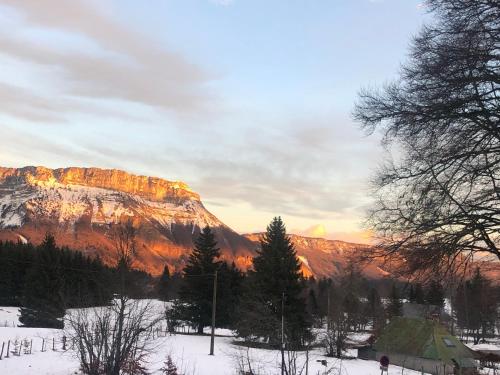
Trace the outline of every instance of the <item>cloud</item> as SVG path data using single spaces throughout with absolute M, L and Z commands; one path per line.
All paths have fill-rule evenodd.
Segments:
M 183 161 L 185 173 L 195 177 L 191 184 L 207 199 L 213 202 L 248 202 L 256 209 L 274 214 L 286 214 L 301 217 L 323 219 L 350 216 L 364 211 L 367 200 L 367 181 L 362 176 L 370 166 L 362 160 L 369 156 L 373 160 L 371 144 L 367 141 L 352 142 L 348 134 L 340 135 L 334 128 L 346 128 L 340 123 L 335 123 L 335 118 L 330 118 L 330 127 L 325 126 L 329 121 L 325 118 L 318 126 L 310 126 L 308 121 L 301 122 L 293 121 L 278 129 L 264 126 L 258 129 L 247 129 L 241 142 L 227 142 L 221 134 L 214 133 L 212 138 L 205 138 L 204 143 L 214 145 L 213 150 L 206 150 L 187 155 Z M 305 136 L 308 132 L 319 135 Z
M 373 231 L 365 230 L 341 231 L 328 231 L 323 224 L 318 224 L 302 230 L 300 229 L 292 229 L 291 233 L 307 237 L 316 238 L 323 238 L 332 240 L 336 240 L 354 243 L 368 244 L 372 244 L 374 239 Z
M 15 117 L 18 117 L 33 123 L 55 124 L 62 123 L 69 123 L 67 115 L 77 112 L 84 114 L 90 113 L 101 118 L 106 117 L 112 117 L 128 121 L 134 121 L 138 123 L 148 123 L 148 119 L 130 114 L 110 108 L 100 107 L 87 102 L 68 97 L 56 96 L 53 97 L 39 93 L 32 89 L 30 90 L 25 88 L 0 81 L 0 101 L 2 104 L 1 111 L 5 114 Z
M 129 27 L 120 23 L 98 6 L 97 2 L 91 3 L 78 0 L 67 1 L 53 0 L 29 0 L 23 1 L 3 0 L 2 3 L 15 10 L 20 15 L 18 27 L 22 32 L 13 32 L 8 28 L 0 29 L 0 50 L 2 54 L 48 68 L 60 91 L 60 95 L 100 99 L 123 100 L 138 103 L 177 114 L 185 115 L 206 112 L 212 104 L 213 98 L 205 86 L 212 79 L 204 70 L 189 62 L 180 54 L 168 51 L 163 46 Z M 65 38 L 73 38 L 76 43 L 83 43 L 81 39 L 93 47 L 80 50 L 68 47 L 67 43 L 61 46 L 52 46 L 47 43 L 41 43 L 28 32 L 34 29 L 38 29 L 46 32 L 63 33 Z
M 298 231 L 295 233 L 300 234 L 308 237 L 319 238 L 327 238 L 327 232 L 325 226 L 322 224 L 317 224 L 302 231 Z
M 2 160 L 18 160 L 17 164 L 44 164 L 54 167 L 72 165 L 114 167 L 138 173 L 185 180 L 212 205 L 225 206 L 247 201 L 253 209 L 272 214 L 285 214 L 320 222 L 359 215 L 366 203 L 364 174 L 373 158 L 372 141 L 363 141 L 350 121 L 327 114 L 303 116 L 298 108 L 277 124 L 258 113 L 226 114 L 216 118 L 224 125 L 199 127 L 196 131 L 172 131 L 170 126 L 159 127 L 152 132 L 145 131 L 143 125 L 148 119 L 138 118 L 130 108 L 131 104 L 180 116 L 205 115 L 218 105 L 217 99 L 206 87 L 214 77 L 183 57 L 120 22 L 98 2 L 47 0 L 4 0 L 5 4 L 17 14 L 7 28 L 0 23 L 0 57 L 34 67 L 34 79 L 20 82 L 0 76 L 0 113 L 25 119 L 25 123 L 66 123 L 70 125 L 52 133 L 39 132 L 32 126 L 15 133 L 15 126 L 0 128 Z M 71 115 L 110 116 L 138 123 L 123 131 L 123 125 L 110 126 L 104 119 L 86 129 L 80 116 L 73 123 Z M 177 130 L 186 125 L 182 121 L 170 121 Z M 153 115 L 148 121 L 165 124 L 165 116 L 158 121 Z M 207 116 L 203 116 L 199 124 L 206 124 Z M 54 34 L 65 42 L 57 43 Z M 252 121 L 252 126 L 241 125 Z M 79 48 L 82 42 L 87 48 Z
M 5 83 L 0 82 L 0 101 L 2 104 L 2 111 L 13 116 L 23 118 L 33 122 L 48 122 L 52 123 L 63 122 L 65 121 L 63 117 L 58 111 L 60 107 L 51 100 L 45 98 L 23 88 Z

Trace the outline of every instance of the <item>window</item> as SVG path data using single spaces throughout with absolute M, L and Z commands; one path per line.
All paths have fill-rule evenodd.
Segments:
M 447 347 L 454 347 L 456 346 L 453 341 L 452 341 L 448 338 L 442 338 L 442 339 L 444 343 Z

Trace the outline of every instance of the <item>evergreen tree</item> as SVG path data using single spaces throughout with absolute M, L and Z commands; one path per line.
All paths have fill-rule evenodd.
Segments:
M 218 272 L 217 295 L 216 320 L 216 326 L 232 328 L 235 324 L 237 315 L 236 311 L 238 307 L 242 291 L 242 284 L 244 279 L 244 275 L 236 266 L 233 261 L 230 267 L 227 263 L 223 262 L 220 265 Z
M 411 283 L 410 286 L 408 297 L 408 301 L 411 303 L 416 303 L 415 290 L 414 286 Z
M 161 368 L 162 374 L 165 375 L 179 375 L 178 369 L 177 368 L 172 359 L 170 355 L 168 355 L 163 368 Z
M 497 318 L 497 312 L 500 305 L 500 295 L 498 287 L 492 286 L 491 282 L 482 276 L 479 268 L 477 268 L 472 279 L 460 284 L 452 300 L 457 321 L 458 326 L 462 329 L 466 331 L 468 336 L 472 336 L 476 345 L 486 337 L 495 332 L 495 322 Z
M 401 316 L 402 314 L 402 303 L 399 292 L 395 284 L 393 284 L 391 289 L 391 293 L 389 299 L 389 303 L 387 307 L 387 314 L 390 320 L 391 319 L 397 316 Z
M 316 294 L 315 288 L 311 287 L 310 286 L 307 298 L 307 304 L 308 314 L 316 320 L 319 316 L 319 307 L 317 299 Z
M 168 301 L 170 298 L 170 290 L 171 284 L 170 286 L 171 280 L 169 268 L 166 264 L 162 273 L 158 281 L 157 288 L 157 293 L 160 300 L 164 301 Z
M 379 294 L 376 288 L 371 288 L 368 295 L 367 311 L 367 315 L 370 317 L 372 324 L 373 331 L 377 334 L 385 324 L 385 314 L 383 305 Z
M 361 275 L 361 273 L 354 263 L 351 261 L 347 266 L 345 274 L 341 277 L 340 284 L 343 296 L 342 300 L 344 311 L 347 315 L 348 327 L 352 330 L 358 330 L 362 326 L 366 325 L 367 321 L 363 313 L 363 308 L 361 300 L 366 298 L 365 290 L 367 289 L 365 281 Z
M 113 292 L 111 286 L 111 271 L 108 267 L 104 266 L 99 258 L 92 259 L 77 251 L 70 250 L 66 248 L 61 249 L 56 247 L 52 239 L 45 241 L 44 247 L 53 249 L 51 255 L 53 259 L 51 266 L 58 264 L 57 272 L 61 279 L 63 300 L 66 308 L 85 307 L 106 304 L 111 299 Z M 27 286 L 28 276 L 33 279 L 38 259 L 41 255 L 40 247 L 35 248 L 32 244 L 24 244 L 20 242 L 0 242 L 0 300 L 0 305 L 22 306 L 25 300 L 25 292 L 30 291 Z M 47 270 L 45 266 L 40 271 Z M 53 293 L 60 293 L 56 289 Z
M 421 284 L 419 283 L 417 283 L 415 287 L 415 303 L 420 304 L 424 304 L 425 302 L 424 291 Z
M 426 302 L 424 292 L 421 284 L 419 283 L 418 283 L 414 285 L 410 283 L 410 289 L 408 299 L 410 303 L 423 304 Z
M 195 246 L 184 269 L 184 279 L 179 294 L 182 309 L 180 316 L 197 328 L 198 333 L 203 333 L 203 328 L 211 324 L 214 275 L 219 269 L 221 262 L 216 259 L 221 255 L 214 234 L 208 226 L 206 226 L 195 241 Z
M 267 228 L 266 233 L 262 236 L 257 256 L 253 260 L 253 270 L 249 274 L 249 281 L 246 295 L 240 310 L 240 318 L 237 329 L 241 336 L 248 338 L 257 336 L 265 339 L 272 345 L 277 345 L 281 340 L 281 317 L 283 312 L 285 323 L 285 332 L 287 343 L 293 346 L 298 346 L 309 333 L 310 324 L 306 311 L 306 305 L 303 297 L 304 285 L 301 281 L 300 263 L 293 245 L 286 233 L 285 226 L 280 217 L 275 217 Z
M 426 294 L 425 297 L 425 302 L 430 305 L 440 306 L 438 307 L 443 308 L 444 306 L 444 291 L 442 285 L 438 281 L 434 280 L 430 282 L 430 284 Z
M 54 237 L 48 233 L 38 249 L 36 260 L 31 269 L 29 270 L 25 286 L 23 306 L 20 310 L 20 322 L 26 327 L 63 328 L 64 324 L 63 319 L 65 312 L 65 306 L 63 296 L 63 281 L 61 275 L 60 259 L 59 259 Z
M 31 244 L 24 244 L 20 242 L 6 242 L 4 243 L 0 242 L 0 305 L 7 306 L 20 306 L 22 302 L 22 297 L 24 290 L 27 268 L 34 263 L 35 250 Z

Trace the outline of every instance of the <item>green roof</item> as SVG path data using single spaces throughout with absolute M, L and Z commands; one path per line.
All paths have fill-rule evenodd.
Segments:
M 394 353 L 417 357 L 442 361 L 452 366 L 455 360 L 462 367 L 476 367 L 474 360 L 475 353 L 447 331 L 444 327 L 435 321 L 413 318 L 405 318 L 399 317 L 393 319 L 389 325 L 384 329 L 381 335 L 373 346 L 376 351 L 388 353 Z

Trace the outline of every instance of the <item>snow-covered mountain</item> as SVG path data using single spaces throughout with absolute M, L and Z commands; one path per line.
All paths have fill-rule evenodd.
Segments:
M 138 259 L 136 265 L 154 274 L 160 273 L 166 263 L 174 271 L 183 267 L 193 247 L 193 240 L 202 228 L 208 225 L 214 230 L 224 259 L 235 262 L 242 269 L 248 268 L 258 246 L 259 234 L 240 235 L 227 226 L 205 208 L 198 194 L 194 192 L 183 182 L 173 182 L 158 178 L 133 175 L 122 171 L 91 168 L 76 168 L 50 169 L 42 167 L 0 168 L 0 239 L 18 240 L 39 243 L 48 231 L 54 234 L 58 244 L 81 250 L 86 253 L 98 255 L 107 262 L 113 262 L 112 225 L 130 217 L 138 229 Z M 318 277 L 339 275 L 351 257 L 361 251 L 370 251 L 368 246 L 316 238 L 310 238 L 292 235 L 305 275 L 314 275 Z M 370 265 L 365 271 L 368 277 L 382 278 L 388 273 L 376 265 Z
M 234 261 L 242 267 L 247 267 L 254 252 L 254 244 L 227 227 L 204 207 L 199 195 L 190 190 L 184 182 L 173 182 L 153 177 L 137 176 L 118 170 L 106 170 L 94 168 L 78 168 L 52 169 L 41 167 L 0 168 L 0 238 L 28 240 L 36 243 L 40 241 L 47 231 L 54 233 L 58 243 L 83 250 L 88 253 L 96 253 L 104 259 L 112 261 L 112 240 L 110 236 L 110 227 L 121 220 L 131 218 L 139 229 L 138 240 L 140 246 L 138 264 L 153 273 L 159 273 L 166 262 L 176 270 L 183 265 L 193 245 L 193 240 L 202 228 L 208 225 L 215 231 L 224 257 Z

